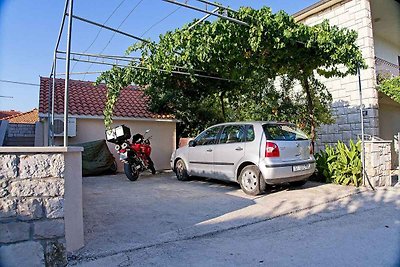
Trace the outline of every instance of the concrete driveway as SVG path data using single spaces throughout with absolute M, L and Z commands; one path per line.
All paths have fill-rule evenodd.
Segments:
M 123 175 L 95 177 L 87 177 L 83 179 L 85 239 L 85 247 L 70 257 L 70 265 L 94 266 L 177 265 L 185 266 L 186 264 L 195 266 L 214 265 L 251 265 L 262 263 L 280 263 L 263 259 L 258 261 L 245 261 L 247 257 L 259 251 L 263 253 L 289 249 L 291 243 L 290 238 L 286 240 L 287 244 L 282 240 L 279 248 L 265 250 L 260 239 L 268 243 L 268 237 L 261 239 L 262 234 L 278 233 L 288 229 L 300 229 L 315 222 L 328 221 L 344 217 L 350 220 L 342 227 L 349 237 L 353 234 L 345 225 L 348 224 L 358 229 L 357 220 L 353 221 L 345 216 L 372 210 L 386 214 L 392 214 L 389 220 L 392 228 L 387 231 L 393 239 L 383 238 L 384 250 L 390 259 L 386 263 L 394 263 L 394 256 L 400 247 L 396 240 L 400 242 L 400 193 L 399 189 L 380 190 L 373 192 L 363 188 L 359 189 L 355 188 L 309 182 L 301 188 L 279 187 L 268 191 L 264 196 L 252 197 L 244 194 L 238 185 L 199 178 L 186 182 L 177 181 L 172 172 L 153 176 L 142 176 L 137 182 L 131 182 Z M 235 248 L 246 243 L 259 245 L 250 249 L 246 258 L 239 257 Z M 317 248 L 324 242 L 324 230 L 328 239 L 336 238 L 328 225 L 316 228 L 322 235 Z M 385 242 L 394 242 L 389 248 Z M 182 257 L 186 257 L 188 261 L 182 261 Z M 241 238 L 239 233 L 248 238 Z M 177 249 L 177 244 L 184 246 Z M 304 244 L 298 240 L 300 246 Z M 246 254 L 245 247 L 242 253 Z M 351 238 L 349 247 L 351 251 Z M 289 260 L 286 265 L 291 265 Z

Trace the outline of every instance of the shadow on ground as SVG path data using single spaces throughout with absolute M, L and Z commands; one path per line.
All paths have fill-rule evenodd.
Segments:
M 135 182 L 130 182 L 122 175 L 83 178 L 84 202 L 85 247 L 70 258 L 72 264 L 91 261 L 98 258 L 111 257 L 177 242 L 204 238 L 233 231 L 267 222 L 269 226 L 265 231 L 277 231 L 298 225 L 327 220 L 355 213 L 386 207 L 399 212 L 400 202 L 400 191 L 395 189 L 372 191 L 366 189 L 311 182 L 300 188 L 291 188 L 286 185 L 270 188 L 265 195 L 254 197 L 245 195 L 237 184 L 196 177 L 188 182 L 178 182 L 172 173 L 144 177 Z

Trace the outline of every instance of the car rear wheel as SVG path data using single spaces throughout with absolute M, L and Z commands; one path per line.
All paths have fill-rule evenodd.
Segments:
M 264 192 L 266 187 L 266 184 L 257 166 L 252 165 L 244 167 L 240 174 L 239 178 L 239 182 L 242 189 L 246 194 L 253 195 L 253 196 L 258 195 Z
M 189 177 L 186 166 L 183 160 L 181 159 L 180 159 L 176 162 L 175 166 L 175 170 L 176 174 L 178 180 L 182 181 L 186 181 L 189 180 Z

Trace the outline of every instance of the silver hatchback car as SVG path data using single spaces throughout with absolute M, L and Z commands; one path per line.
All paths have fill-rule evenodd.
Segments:
M 191 175 L 238 182 L 245 193 L 252 195 L 257 195 L 263 192 L 268 184 L 290 183 L 298 186 L 303 185 L 315 170 L 315 161 L 313 154 L 311 142 L 303 132 L 290 123 L 266 122 L 235 122 L 215 125 L 205 130 L 187 145 L 179 148 L 171 156 L 171 166 L 179 180 L 188 180 Z

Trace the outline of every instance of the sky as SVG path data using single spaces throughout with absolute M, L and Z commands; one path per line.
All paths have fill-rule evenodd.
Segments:
M 53 55 L 64 8 L 65 1 L 59 0 L 0 0 L 0 110 L 9 110 L 28 111 L 34 108 L 38 107 L 39 81 L 40 76 L 49 77 L 51 69 Z M 204 17 L 203 13 L 174 5 L 160 0 L 74 0 L 74 14 L 87 19 L 116 28 L 134 35 L 157 40 L 159 35 L 167 31 L 180 27 L 196 18 Z M 111 55 L 124 55 L 126 48 L 133 44 L 135 40 L 80 21 L 73 20 L 71 52 L 101 53 Z M 289 0 L 218 0 L 222 4 L 237 10 L 240 6 L 249 6 L 256 9 L 266 6 L 271 7 L 273 12 L 283 10 L 290 14 L 294 13 L 318 1 L 315 0 L 301 0 L 297 1 Z M 105 71 L 110 67 L 85 63 L 77 63 L 71 62 L 71 72 Z M 94 81 L 99 74 L 89 75 L 71 75 L 72 79 Z M 66 30 L 64 30 L 59 48 L 62 52 L 66 50 Z M 65 72 L 65 61 L 58 60 L 57 65 L 57 73 Z M 189 0 L 188 3 L 205 9 L 206 5 L 194 0 Z M 1 81 L 15 81 L 34 85 L 23 85 L 8 83 Z

